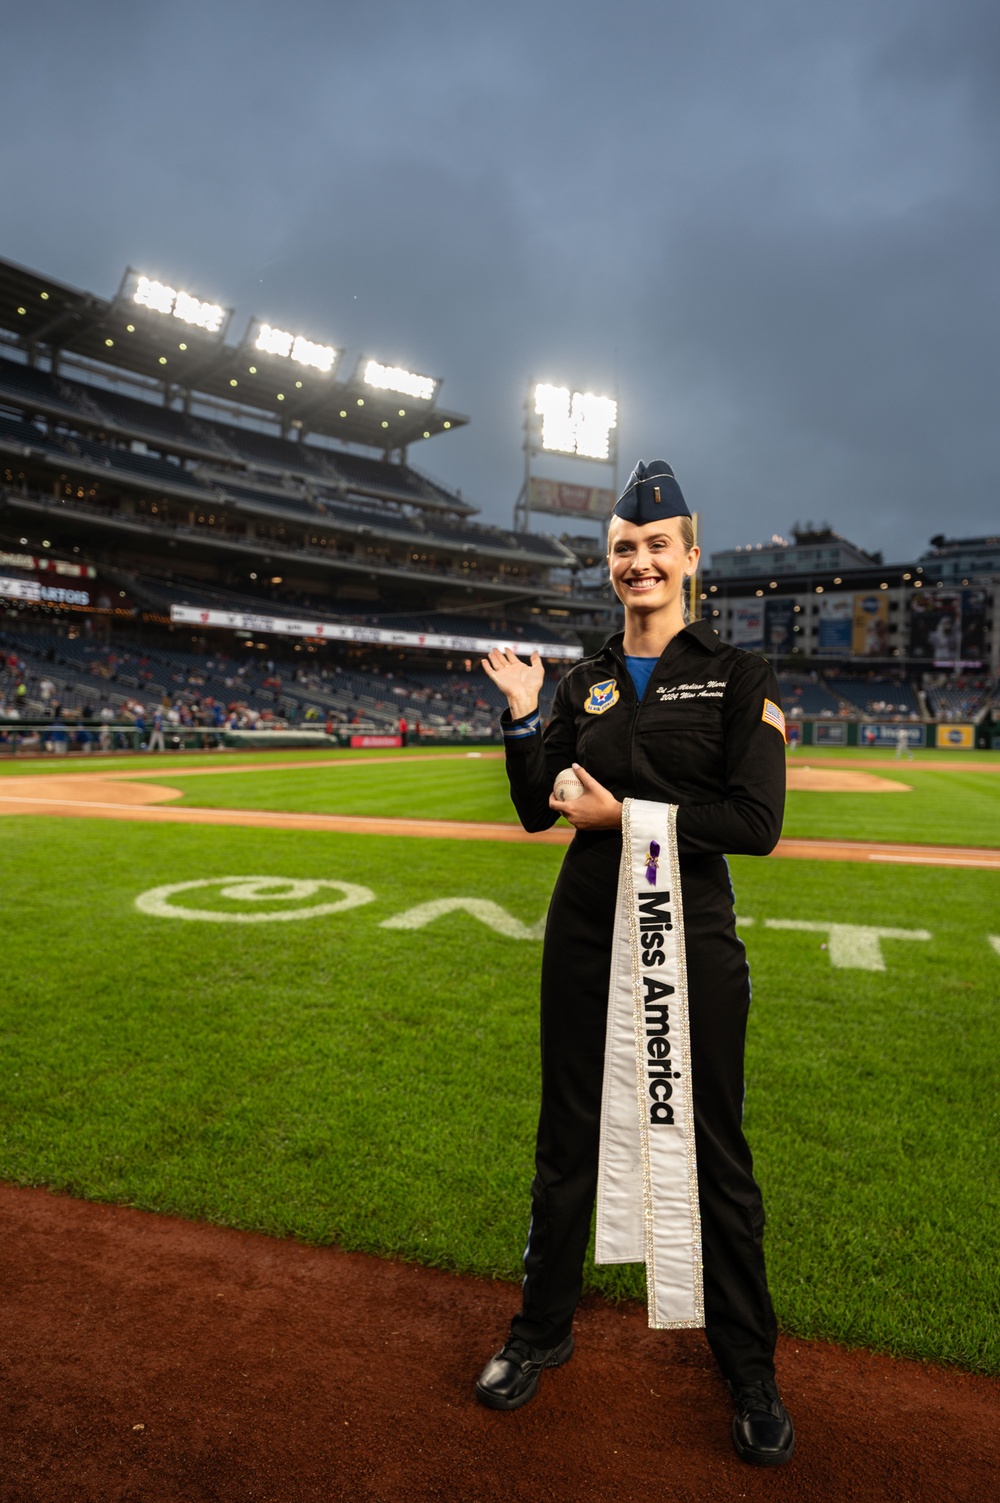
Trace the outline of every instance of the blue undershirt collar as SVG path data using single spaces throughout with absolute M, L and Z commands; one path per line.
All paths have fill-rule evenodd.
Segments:
M 625 661 L 636 692 L 637 697 L 641 702 L 655 667 L 659 661 L 659 657 L 652 657 L 634 656 L 626 654 Z

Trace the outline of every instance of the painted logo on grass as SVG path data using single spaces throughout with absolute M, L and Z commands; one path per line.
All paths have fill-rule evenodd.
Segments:
M 139 895 L 134 904 L 143 913 L 156 917 L 207 922 L 244 924 L 301 920 L 335 914 L 372 902 L 375 896 L 370 888 L 333 879 L 296 879 L 272 876 L 229 876 L 191 880 L 158 886 Z M 219 897 L 235 903 L 264 904 L 301 904 L 330 890 L 340 893 L 338 900 L 294 907 L 282 906 L 254 911 L 197 908 L 171 901 L 179 895 L 196 889 L 218 889 Z

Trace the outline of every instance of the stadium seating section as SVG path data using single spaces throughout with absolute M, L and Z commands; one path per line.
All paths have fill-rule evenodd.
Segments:
M 828 687 L 844 701 L 848 708 L 861 715 L 920 718 L 922 713 L 917 694 L 909 683 L 900 680 L 869 677 L 828 676 L 826 680 Z
M 152 646 L 138 637 L 117 639 L 111 647 L 40 630 L 20 627 L 0 631 L 0 727 L 13 706 L 22 719 L 50 716 L 53 703 L 72 719 L 97 717 L 106 706 L 113 710 L 116 723 L 130 723 L 139 704 L 149 715 L 155 705 L 174 706 L 186 723 L 215 727 L 220 717 L 235 713 L 237 726 L 278 719 L 291 724 L 331 721 L 339 731 L 395 732 L 401 714 L 433 737 L 495 738 L 503 699 L 475 663 L 471 671 L 425 671 L 405 667 L 376 672 L 369 663 L 359 667 L 357 649 L 329 647 L 315 663 L 307 655 L 297 662 L 292 649 L 278 661 L 257 649 L 244 648 L 239 655 Z M 550 669 L 542 706 L 547 714 L 557 679 Z M 480 630 L 482 624 L 462 620 L 465 631 Z M 20 700 L 15 689 L 22 680 L 28 693 Z M 42 693 L 45 680 L 53 686 L 50 694 Z
M 198 495 L 217 491 L 262 514 L 292 513 L 328 519 L 330 527 L 375 530 L 386 536 L 522 557 L 526 554 L 551 564 L 566 564 L 564 551 L 555 539 L 460 520 L 466 504 L 409 467 L 180 412 L 105 387 L 88 385 L 0 358 L 0 401 L 6 392 L 17 404 L 35 403 L 46 424 L 0 413 L 0 439 L 80 460 L 92 467 Z M 352 492 L 382 498 L 390 506 L 352 505 L 346 498 Z M 143 451 L 150 446 L 174 451 L 177 458 Z M 430 506 L 459 513 L 451 521 Z M 225 462 L 245 468 L 230 470 L 218 467 Z M 415 508 L 406 514 L 392 500 Z

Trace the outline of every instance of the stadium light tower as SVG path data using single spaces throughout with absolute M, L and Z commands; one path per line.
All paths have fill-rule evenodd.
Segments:
M 618 452 L 618 398 L 532 380 L 525 405 L 525 476 L 514 510 L 514 529 L 527 531 L 531 511 L 595 519 L 609 516 L 614 503 Z M 532 471 L 533 457 L 543 454 L 573 458 L 612 468 L 612 489 L 586 484 L 568 484 L 535 475 Z
M 154 314 L 171 317 L 190 327 L 222 340 L 233 311 L 213 301 L 204 300 L 183 289 L 175 287 L 139 272 L 129 266 L 124 275 L 116 299 L 119 304 L 128 303 L 131 312 L 137 307 Z

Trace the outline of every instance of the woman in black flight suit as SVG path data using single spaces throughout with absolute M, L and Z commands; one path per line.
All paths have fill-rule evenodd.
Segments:
M 541 980 L 542 1096 L 522 1304 L 503 1349 L 487 1364 L 476 1385 L 477 1398 L 490 1408 L 515 1409 L 534 1397 L 541 1371 L 569 1360 L 595 1193 L 611 944 L 621 852 L 621 801 L 628 796 L 676 805 L 687 958 L 695 1135 L 701 1221 L 707 1339 L 734 1397 L 733 1440 L 743 1460 L 775 1466 L 791 1458 L 795 1435 L 774 1383 L 775 1324 L 763 1258 L 764 1211 L 742 1127 L 744 1041 L 751 990 L 744 949 L 737 937 L 726 854 L 768 855 L 780 836 L 785 780 L 783 723 L 774 673 L 762 658 L 722 643 L 705 621 L 684 624 L 684 585 L 697 566 L 691 516 L 669 464 L 637 465 L 610 521 L 608 558 L 612 584 L 625 609 L 625 629 L 594 656 L 573 666 L 557 687 L 550 724 L 542 730 L 537 705 L 545 669 L 536 653 L 528 666 L 510 652 L 492 651 L 483 668 L 509 700 L 503 723 L 511 796 L 525 829 L 542 831 L 562 812 L 576 829 L 556 884 L 547 921 Z M 585 793 L 574 802 L 558 803 L 551 794 L 555 775 L 573 764 Z

